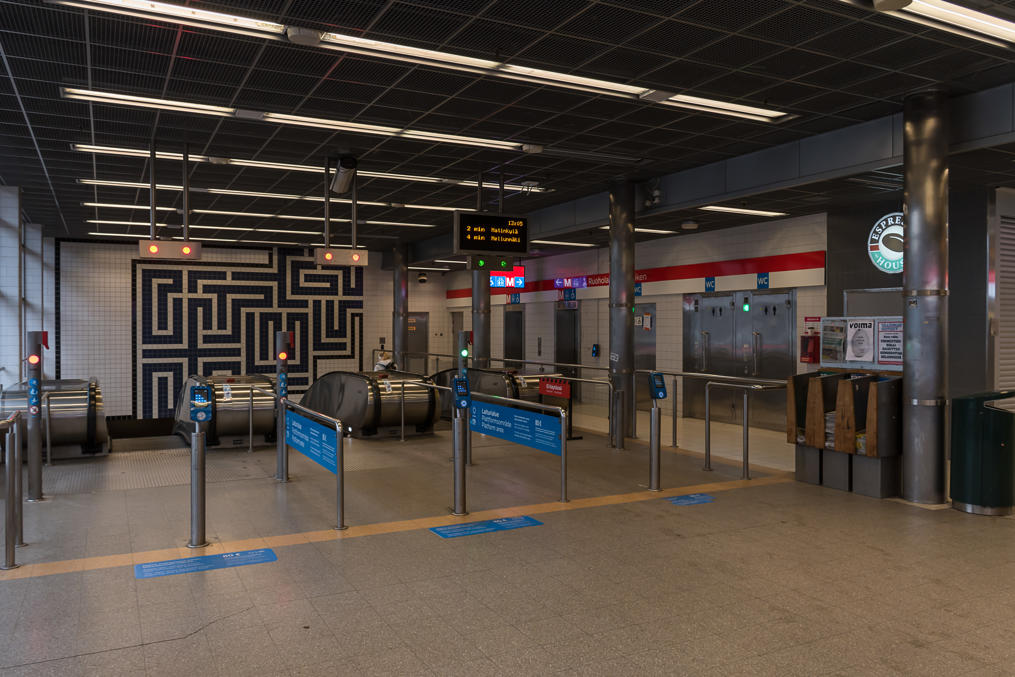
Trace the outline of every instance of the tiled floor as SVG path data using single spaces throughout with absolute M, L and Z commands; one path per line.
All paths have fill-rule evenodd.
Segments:
M 10 580 L 0 571 L 0 676 L 12 675 L 873 675 L 1015 675 L 1015 523 L 857 496 L 774 478 L 737 484 L 738 463 L 703 472 L 700 456 L 669 452 L 664 455 L 664 487 L 725 481 L 712 503 L 680 507 L 640 491 L 648 468 L 644 447 L 612 452 L 593 434 L 570 447 L 571 506 L 595 496 L 623 494 L 613 505 L 551 511 L 559 481 L 557 457 L 478 439 L 470 482 L 471 511 L 537 504 L 541 526 L 447 540 L 408 524 L 398 532 L 275 546 L 278 562 L 137 581 L 129 565 Z M 17 554 L 24 563 L 84 558 L 179 546 L 187 536 L 187 485 L 58 494 L 43 504 L 25 506 L 28 547 Z M 291 483 L 282 486 L 254 471 L 273 467 L 274 454 L 266 449 L 250 455 L 235 450 L 208 455 L 224 476 L 244 478 L 209 483 L 208 532 L 216 541 L 329 529 L 334 519 L 334 478 L 294 453 Z M 446 432 L 406 443 L 353 441 L 347 480 L 349 524 L 356 525 L 444 515 L 450 487 Z M 179 464 L 187 464 L 187 453 L 167 451 Z M 227 471 L 236 464 L 248 467 L 247 475 Z

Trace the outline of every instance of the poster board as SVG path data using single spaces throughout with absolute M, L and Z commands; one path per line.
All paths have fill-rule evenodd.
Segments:
M 866 369 L 882 371 L 902 371 L 903 359 L 903 318 L 896 316 L 873 316 L 869 317 L 826 317 L 821 319 L 821 366 L 850 369 Z

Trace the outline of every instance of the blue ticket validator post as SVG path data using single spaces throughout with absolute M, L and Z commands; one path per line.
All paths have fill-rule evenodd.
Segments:
M 660 428 L 661 412 L 659 401 L 667 397 L 664 375 L 659 372 L 648 373 L 649 387 L 649 394 L 652 400 L 652 407 L 650 411 L 650 468 L 649 491 L 660 491 L 661 432 Z
M 191 436 L 191 506 L 190 541 L 186 544 L 190 548 L 200 548 L 208 545 L 206 538 L 206 474 L 205 469 L 206 435 L 202 427 L 211 423 L 214 413 L 213 400 L 213 388 L 209 385 L 192 385 L 188 393 L 189 405 L 189 418 L 194 424 L 194 430 Z
M 468 426 L 469 409 L 472 403 L 468 379 L 463 373 L 452 378 L 452 395 L 454 407 L 453 418 L 453 464 L 454 468 L 453 497 L 452 515 L 460 516 L 468 514 L 466 507 L 466 467 Z

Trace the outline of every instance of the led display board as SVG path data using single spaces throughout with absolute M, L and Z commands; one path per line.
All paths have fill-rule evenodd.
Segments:
M 461 212 L 454 212 L 454 254 L 520 255 L 526 255 L 528 251 L 528 227 L 527 218 L 497 214 Z

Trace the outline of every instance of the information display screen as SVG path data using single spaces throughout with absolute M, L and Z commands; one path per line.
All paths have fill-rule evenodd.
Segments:
M 528 245 L 527 218 L 497 214 L 456 212 L 454 224 L 454 246 L 456 254 L 524 255 L 528 253 Z

